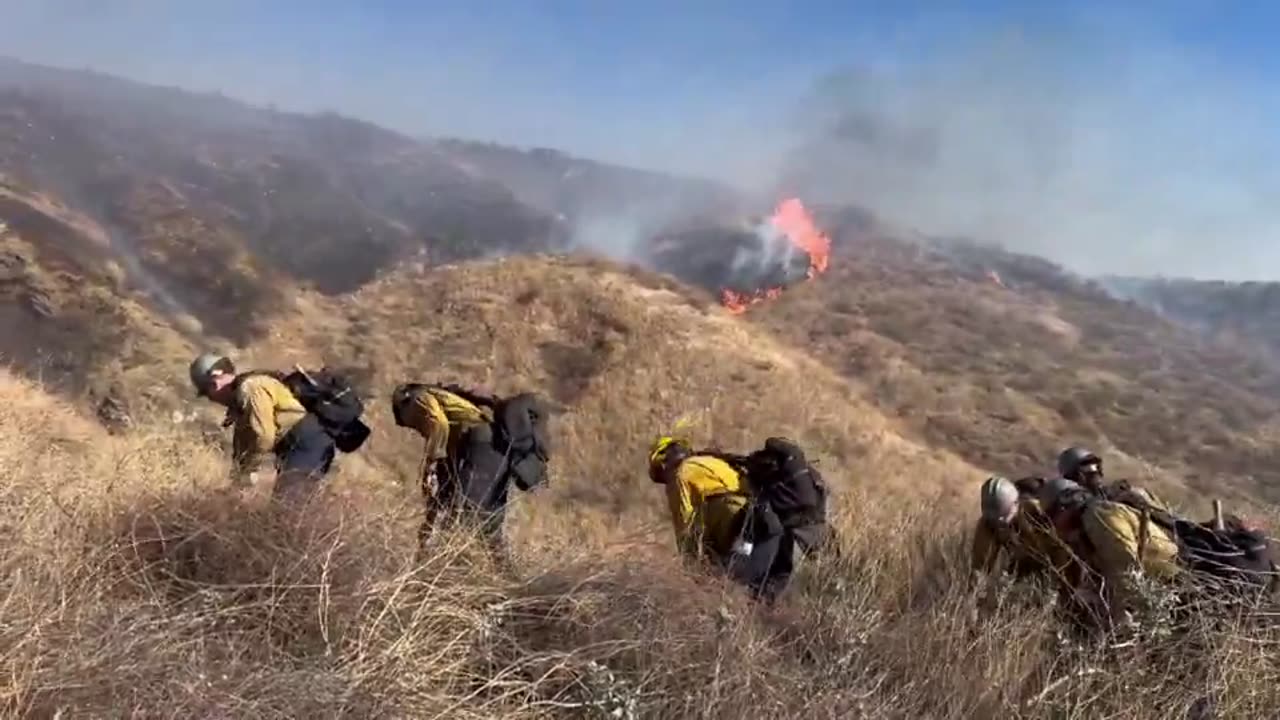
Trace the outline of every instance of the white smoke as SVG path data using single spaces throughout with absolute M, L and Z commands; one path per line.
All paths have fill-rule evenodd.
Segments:
M 736 249 L 730 263 L 733 276 L 749 276 L 756 277 L 767 276 L 781 267 L 790 267 L 798 251 L 798 247 L 768 219 L 762 219 L 751 224 L 751 235 L 755 240 L 755 244 L 741 245 Z
M 800 113 L 800 149 L 784 161 L 783 177 L 807 199 L 863 205 L 887 221 L 933 235 L 966 236 L 996 241 L 1014 250 L 1043 256 L 1084 273 L 1165 274 L 1267 279 L 1280 272 L 1280 244 L 1275 203 L 1266 202 L 1280 187 L 1275 134 L 1266 130 L 1276 110 L 1271 88 L 1225 72 L 1206 59 L 1146 46 L 1136 48 L 1109 37 L 1046 33 L 976 42 L 926 61 L 837 73 L 818 87 Z
M 658 222 L 631 213 L 587 213 L 573 220 L 570 229 L 570 249 L 597 252 L 614 259 L 626 262 L 643 262 L 646 257 L 644 251 L 649 240 L 658 231 Z

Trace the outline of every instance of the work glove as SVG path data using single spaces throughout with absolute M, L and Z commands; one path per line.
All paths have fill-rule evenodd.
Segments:
M 428 496 L 433 496 L 438 493 L 441 481 L 444 476 L 444 464 L 447 460 L 441 459 L 440 460 L 430 461 L 428 464 L 423 477 L 423 493 Z
M 231 477 L 231 485 L 236 488 L 241 489 L 247 489 L 253 487 L 257 482 L 260 474 L 256 471 L 245 472 L 240 470 L 233 470 Z

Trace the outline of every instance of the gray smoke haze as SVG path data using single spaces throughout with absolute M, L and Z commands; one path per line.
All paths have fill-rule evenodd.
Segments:
M 351 13 L 327 7 L 284 28 L 262 28 L 257 46 L 228 17 L 252 17 L 252 2 L 229 0 L 198 23 L 175 5 L 156 0 L 0 2 L 0 49 L 31 61 L 100 69 L 145 81 L 223 92 L 252 102 L 305 111 L 331 109 L 411 133 L 460 135 L 523 145 L 540 145 L 635 166 L 699 174 L 766 195 L 793 191 L 810 202 L 846 202 L 865 206 L 896 224 L 933 235 L 967 236 L 1057 260 L 1080 272 L 1280 280 L 1280 154 L 1275 83 L 1239 64 L 1227 68 L 1171 39 L 1142 11 L 1092 10 L 1042 26 L 1001 26 L 945 44 L 910 45 L 887 31 L 874 50 L 829 62 L 818 52 L 808 65 L 752 75 L 748 69 L 733 83 L 707 80 L 664 94 L 630 95 L 622 89 L 548 86 L 564 67 L 512 69 L 502 38 L 471 34 L 450 45 L 448 28 L 419 41 L 431 47 L 430 63 L 410 62 L 407 48 L 390 48 L 371 56 L 367 27 L 336 33 Z M 575 242 L 623 257 L 673 213 L 662 203 L 640 203 L 628 208 L 579 208 L 573 217 Z M 323 31 L 333 36 L 333 49 L 321 60 L 291 53 L 293 34 Z M 1179 0 L 1161 11 L 1213 13 L 1216 9 L 1194 0 Z
M 570 242 L 573 249 L 585 249 L 627 262 L 642 262 L 646 259 L 643 254 L 644 246 L 660 227 L 663 214 L 661 210 L 655 209 L 649 212 L 624 213 L 620 212 L 589 212 L 572 220 Z
M 776 227 L 766 219 L 752 224 L 750 228 L 753 243 L 741 245 L 736 249 L 730 263 L 730 273 L 735 276 L 766 276 L 780 268 L 790 268 L 797 259 L 797 255 L 802 251 Z
M 1209 64 L 1145 44 L 1136 51 L 1117 41 L 1046 36 L 1003 38 L 913 66 L 833 73 L 803 103 L 796 150 L 780 161 L 780 175 L 811 200 L 857 201 L 898 224 L 927 234 L 970 237 L 1050 258 L 1084 273 L 1158 274 L 1235 279 L 1280 279 L 1280 155 L 1277 151 L 1275 91 L 1263 81 L 1229 75 Z

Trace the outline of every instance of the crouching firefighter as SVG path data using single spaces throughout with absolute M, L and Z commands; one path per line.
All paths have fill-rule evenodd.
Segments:
M 419 532 L 420 545 L 425 544 L 442 513 L 451 520 L 464 518 L 477 522 L 495 557 L 504 558 L 503 526 L 511 482 L 524 492 L 546 483 L 550 446 L 546 428 L 548 412 L 537 394 L 523 393 L 498 399 L 454 385 L 407 383 L 397 387 L 392 396 L 392 411 L 397 425 L 417 431 L 424 439 L 422 487 L 425 509 Z
M 336 451 L 355 452 L 368 437 L 371 430 L 360 420 L 364 403 L 342 376 L 327 369 L 311 372 L 298 368 L 288 374 L 271 371 L 251 371 L 239 373 L 230 358 L 207 352 L 193 360 L 188 371 L 197 395 L 228 408 L 223 426 L 233 428 L 231 480 L 234 486 L 245 487 L 252 485 L 262 455 L 274 454 L 276 474 L 273 494 L 278 500 L 309 494 L 330 471 Z
M 649 470 L 650 479 L 665 486 L 678 548 L 684 556 L 705 559 L 722 568 L 733 580 L 746 586 L 754 597 L 771 604 L 787 586 L 794 571 L 797 550 L 807 554 L 827 543 L 826 488 L 819 473 L 807 462 L 800 448 L 784 438 L 768 438 L 764 448 L 744 457 L 712 450 L 694 451 L 685 440 L 666 436 L 658 438 L 650 449 Z
M 1140 495 L 1130 493 L 1117 500 L 1100 499 L 1064 478 L 1046 489 L 1055 508 L 1055 524 L 1065 535 L 1071 528 L 1069 512 L 1074 509 L 1092 554 L 1080 552 L 1084 560 L 1096 559 L 1095 567 L 1126 600 L 1133 596 L 1131 578 L 1120 573 L 1155 575 L 1164 578 L 1178 577 L 1188 582 L 1176 589 L 1186 596 L 1199 596 L 1195 612 L 1206 607 L 1230 608 L 1239 603 L 1249 604 L 1274 595 L 1278 586 L 1274 548 L 1266 533 L 1233 514 L 1198 522 L 1148 502 Z
M 974 528 L 972 543 L 971 568 L 977 575 L 988 577 L 1007 574 L 1018 580 L 1060 573 L 1069 561 L 1040 503 L 1039 495 L 1045 482 L 1045 478 L 1027 477 L 1012 480 L 999 476 L 991 476 L 980 488 L 980 517 Z

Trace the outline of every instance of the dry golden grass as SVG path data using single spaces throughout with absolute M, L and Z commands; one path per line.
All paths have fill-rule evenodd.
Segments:
M 782 346 L 710 303 L 657 275 L 636 274 L 609 263 L 556 258 L 512 258 L 391 276 L 338 303 L 309 295 L 298 302 L 298 322 L 279 326 L 272 340 L 255 346 L 246 364 L 329 363 L 363 367 L 372 399 L 371 422 L 377 432 L 366 454 L 372 463 L 404 478 L 418 471 L 413 436 L 394 428 L 384 393 L 404 380 L 474 382 L 504 393 L 530 388 L 545 393 L 560 409 L 554 421 L 557 446 L 566 450 L 553 472 L 567 479 L 566 496 L 546 502 L 575 507 L 583 521 L 637 530 L 662 519 L 635 509 L 650 506 L 650 490 L 633 482 L 645 463 L 648 442 L 684 415 L 694 420 L 698 441 L 731 448 L 757 446 L 770 434 L 788 435 L 803 443 L 838 484 L 872 483 L 890 496 L 913 499 L 938 494 L 965 499 L 986 474 L 952 455 L 909 440 L 850 383 L 794 349 Z
M 988 471 L 960 460 L 963 442 L 931 447 L 881 394 L 893 385 L 919 389 L 930 379 L 909 356 L 878 356 L 877 375 L 843 377 L 798 348 L 661 277 L 582 260 L 521 258 L 391 275 L 344 299 L 301 293 L 268 337 L 237 356 L 243 367 L 331 363 L 363 370 L 375 436 L 359 454 L 344 457 L 321 498 L 299 515 L 270 508 L 263 489 L 243 497 L 225 491 L 225 458 L 199 431 L 213 429 L 217 411 L 201 405 L 202 424 L 163 425 L 165 413 L 140 413 L 138 429 L 113 437 L 28 381 L 0 374 L 0 570 L 3 574 L 0 702 L 10 716 L 61 717 L 621 717 L 1182 718 L 1196 701 L 1212 697 L 1221 718 L 1265 716 L 1280 701 L 1274 631 L 1236 622 L 1122 649 L 1059 645 L 1052 611 L 1025 592 L 1007 591 L 999 608 L 985 616 L 967 574 L 967 532 L 974 487 Z M 683 414 L 694 419 L 698 441 L 744 450 L 777 433 L 801 440 L 832 483 L 844 556 L 804 567 L 788 600 L 775 613 L 752 608 L 735 589 L 677 561 L 660 493 L 644 476 L 645 446 Z M 558 403 L 551 487 L 516 499 L 509 526 L 519 569 L 514 577 L 491 567 L 463 534 L 439 538 L 425 558 L 415 558 L 418 443 L 391 424 L 384 393 L 398 381 L 436 379 L 478 382 L 501 392 L 536 388 Z M 186 370 L 181 342 L 145 344 L 146 354 L 101 370 L 171 399 Z M 1028 319 L 1064 342 L 1078 341 L 1039 309 Z M 798 287 L 778 311 L 799 312 L 821 287 Z M 1046 411 L 1030 392 L 1011 400 L 1025 419 Z M 1082 376 L 1086 382 L 1120 382 L 1100 366 Z M 1040 432 L 1059 427 L 1043 416 L 1030 426 Z
M 62 104 L 15 96 L 0 120 L 4 172 L 31 180 L 62 164 L 66 209 L 6 183 L 0 319 L 12 341 L 2 349 L 29 374 L 74 380 L 57 393 L 109 393 L 128 400 L 136 428 L 111 437 L 42 388 L 0 373 L 0 705 L 10 717 L 623 717 L 1182 718 L 1197 700 L 1213 698 L 1220 717 L 1268 717 L 1278 702 L 1276 632 L 1237 621 L 1117 651 L 1059 646 L 1050 611 L 1016 592 L 982 620 L 965 571 L 965 533 L 975 485 L 990 471 L 1040 470 L 1065 442 L 1099 443 L 1112 468 L 1172 490 L 1204 489 L 1267 497 L 1276 485 L 1278 375 L 1245 355 L 1198 343 L 1139 309 L 1104 301 L 1033 263 L 1000 259 L 1008 291 L 889 242 L 833 259 L 832 272 L 739 319 L 666 279 L 604 263 L 528 257 L 386 276 L 344 298 L 294 291 L 298 281 L 332 292 L 353 288 L 426 242 L 431 260 L 555 242 L 556 223 L 404 139 L 334 117 L 298 121 L 296 138 L 245 132 L 220 138 L 161 115 L 64 111 Z M 697 440 L 742 450 L 778 433 L 801 441 L 835 487 L 844 558 L 807 567 L 779 612 L 753 610 L 734 589 L 676 561 L 660 493 L 643 476 L 646 443 L 684 414 L 696 420 Z M 415 559 L 417 443 L 391 425 L 384 393 L 397 382 L 434 378 L 545 392 L 560 405 L 551 487 L 518 499 L 510 522 L 519 575 L 499 573 L 457 533 Z M 200 423 L 167 424 L 170 411 L 191 411 L 184 367 L 202 331 L 242 341 L 241 365 L 342 364 L 364 371 L 376 435 L 364 451 L 343 459 L 325 494 L 301 515 L 273 510 L 262 493 L 228 494 L 214 408 L 200 407 Z M 161 309 L 134 267 L 102 246 L 105 216 L 88 205 L 110 213 L 133 241 L 140 265 L 182 296 L 195 318 Z
M 935 448 L 947 448 L 970 462 L 1008 474 L 1051 472 L 1057 452 L 1069 444 L 1088 444 L 1107 457 L 1112 474 L 1152 483 L 1171 495 L 1217 494 L 1239 499 L 1280 499 L 1276 459 L 1280 446 L 1268 426 L 1280 410 L 1280 373 L 1259 356 L 1203 339 L 1136 306 L 1112 300 L 1101 290 L 1070 278 L 1043 260 L 992 252 L 954 260 L 928 255 L 886 237 L 846 237 L 827 274 L 749 312 L 746 318 L 846 376 L 860 380 L 865 398 L 900 423 L 907 435 Z M 997 269 L 1008 287 L 1000 287 L 985 276 L 985 269 Z
M 1280 284 L 1274 282 L 1197 280 L 1186 278 L 1167 278 L 1107 277 L 1102 282 L 1123 296 L 1133 298 L 1141 304 L 1158 308 L 1163 315 L 1182 321 L 1223 342 L 1267 354 L 1273 359 L 1280 358 L 1280 337 L 1275 333 L 1280 307 Z
M 134 288 L 117 263 L 106 261 L 101 253 L 82 252 L 72 237 L 32 223 L 14 223 L 19 232 L 0 232 L 0 335 L 0 361 L 42 381 L 66 396 L 89 396 L 90 405 L 108 393 L 127 400 L 132 409 L 140 413 L 174 410 L 175 391 L 182 392 L 181 377 L 167 370 L 191 356 L 194 347 L 189 338 L 198 337 L 205 328 L 190 315 L 167 315 L 134 293 Z
M 592 481 L 560 472 L 541 497 L 518 499 L 516 576 L 501 574 L 470 548 L 467 534 L 442 537 L 419 563 L 412 549 L 416 489 L 396 487 L 372 467 L 346 459 L 327 491 L 299 513 L 274 510 L 259 492 L 243 498 L 223 491 L 224 459 L 194 438 L 160 428 L 112 438 L 27 382 L 0 374 L 0 571 L 2 578 L 0 706 L 13 717 L 595 717 L 1182 718 L 1197 699 L 1213 697 L 1221 718 L 1265 717 L 1280 700 L 1273 631 L 1197 628 L 1187 637 L 1120 651 L 1058 648 L 1047 608 L 1011 600 L 980 621 L 976 592 L 966 584 L 963 525 L 941 497 L 906 508 L 845 484 L 839 508 L 844 558 L 804 567 L 790 596 L 775 613 L 752 608 L 734 589 L 678 565 L 664 525 L 634 534 L 575 521 L 590 500 L 571 495 Z M 557 460 L 558 467 L 594 468 L 612 454 L 606 446 L 565 444 Z M 629 503 L 662 504 L 648 482 L 637 476 L 611 491 Z

